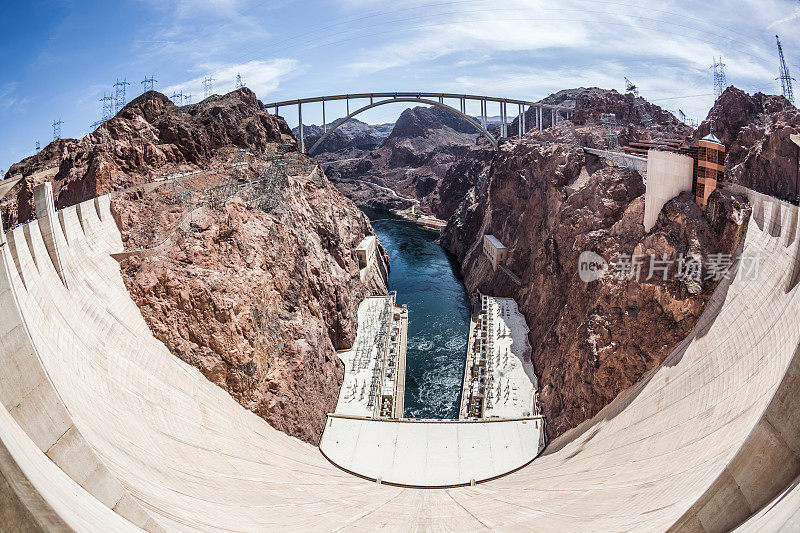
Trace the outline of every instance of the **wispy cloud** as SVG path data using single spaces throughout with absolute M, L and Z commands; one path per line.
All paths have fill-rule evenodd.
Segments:
M 164 94 L 170 95 L 174 92 L 183 91 L 184 93 L 191 92 L 196 102 L 203 96 L 203 82 L 206 77 L 210 77 L 214 79 L 212 87 L 214 92 L 220 94 L 228 92 L 234 89 L 237 75 L 241 75 L 244 84 L 258 95 L 263 100 L 268 98 L 284 81 L 300 74 L 297 61 L 289 58 L 280 58 L 267 61 L 256 60 L 241 64 L 203 63 L 196 68 L 204 74 L 189 79 L 184 82 L 171 85 L 163 89 Z
M 19 85 L 17 82 L 11 82 L 0 86 L 0 112 L 9 113 L 19 113 L 25 110 L 26 105 L 31 101 L 30 97 L 19 95 L 17 89 Z
M 800 7 L 796 7 L 793 12 L 788 15 L 773 22 L 766 27 L 769 29 L 773 29 L 800 18 Z

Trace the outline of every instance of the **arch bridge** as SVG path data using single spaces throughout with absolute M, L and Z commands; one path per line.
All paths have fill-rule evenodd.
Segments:
M 539 130 L 543 129 L 543 117 L 546 109 L 551 113 L 551 124 L 570 117 L 573 110 L 568 107 L 523 100 L 468 94 L 426 92 L 385 92 L 383 93 L 360 93 L 323 96 L 275 102 L 264 104 L 268 110 L 272 109 L 277 116 L 282 107 L 296 106 L 298 114 L 300 147 L 301 151 L 311 154 L 339 127 L 352 118 L 370 109 L 383 105 L 394 103 L 415 103 L 434 106 L 445 110 L 469 123 L 497 148 L 498 140 L 488 129 L 488 108 L 490 104 L 496 104 L 499 110 L 500 122 L 500 138 L 509 137 L 509 126 L 513 120 L 509 121 L 509 105 L 513 113 L 515 105 L 517 119 L 517 134 L 521 136 L 530 129 L 526 123 L 526 111 L 531 108 L 536 109 L 534 127 Z M 303 104 L 321 103 L 322 111 L 323 135 L 314 143 L 310 149 L 306 150 L 303 126 Z M 346 102 L 346 115 L 335 122 L 328 129 L 325 106 L 326 102 L 343 100 Z M 466 108 L 468 102 L 477 102 L 481 105 L 478 119 L 467 114 Z M 357 101 L 361 106 L 351 112 L 351 100 Z

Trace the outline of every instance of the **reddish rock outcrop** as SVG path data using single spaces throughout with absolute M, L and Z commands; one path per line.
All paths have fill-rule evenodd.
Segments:
M 326 154 L 325 172 L 341 191 L 357 203 L 375 208 L 404 209 L 418 203 L 422 211 L 443 219 L 449 218 L 479 174 L 487 167 L 492 155 L 491 145 L 479 138 L 473 126 L 444 110 L 434 107 L 415 107 L 404 111 L 398 119 L 390 135 L 380 147 L 359 158 L 353 158 L 348 152 L 339 158 Z
M 243 88 L 225 95 L 215 95 L 196 104 L 177 107 L 164 95 L 154 91 L 143 94 L 129 103 L 114 117 L 100 125 L 95 131 L 80 139 L 60 139 L 52 142 L 36 155 L 27 158 L 9 168 L 9 176 L 22 175 L 24 179 L 3 202 L 3 224 L 7 227 L 33 217 L 32 187 L 43 181 L 52 181 L 57 208 L 71 205 L 116 189 L 151 181 L 155 175 L 164 175 L 179 168 L 192 169 L 205 168 L 215 156 L 218 150 L 225 147 L 251 148 L 263 152 L 270 144 L 295 141 L 285 121 L 267 113 L 263 105 L 249 89 Z
M 641 107 L 636 106 L 637 99 L 630 93 L 621 94 L 615 90 L 608 90 L 594 87 L 566 89 L 550 95 L 540 101 L 545 104 L 563 106 L 571 109 L 572 113 L 568 122 L 579 127 L 579 135 L 586 146 L 598 148 L 606 148 L 605 129 L 602 125 L 601 115 L 605 113 L 613 113 L 616 120 L 620 145 L 624 146 L 633 141 L 646 140 L 651 137 L 686 138 L 691 132 L 691 128 L 678 120 L 675 116 L 658 106 L 639 97 L 638 101 Z M 530 129 L 536 125 L 535 110 L 529 109 L 526 113 L 526 126 Z M 550 128 L 552 124 L 551 113 L 545 110 L 542 116 L 544 128 Z M 654 120 L 648 127 L 643 120 L 642 109 Z M 509 130 L 512 134 L 517 131 L 517 120 L 515 117 Z
M 124 281 L 154 335 L 174 353 L 231 394 L 240 403 L 282 431 L 316 445 L 327 414 L 335 408 L 344 368 L 335 352 L 351 345 L 355 337 L 357 305 L 365 295 L 385 293 L 388 267 L 386 252 L 379 247 L 376 263 L 365 277 L 360 273 L 355 248 L 365 235 L 374 234 L 367 218 L 333 187 L 313 160 L 296 152 L 296 142 L 283 119 L 269 115 L 251 91 L 243 89 L 179 109 L 160 93 L 150 92 L 129 103 L 120 113 L 85 138 L 55 141 L 39 154 L 12 167 L 12 173 L 26 176 L 14 195 L 3 203 L 3 219 L 7 225 L 32 217 L 31 191 L 36 183 L 52 179 L 60 207 L 124 187 L 143 185 L 114 195 L 112 205 L 127 250 L 120 258 Z M 153 183 L 153 179 L 191 170 L 201 173 L 165 183 Z
M 471 190 L 442 235 L 442 244 L 458 258 L 468 290 L 515 298 L 528 321 L 535 368 L 540 381 L 540 396 L 550 439 L 588 419 L 662 361 L 695 324 L 717 282 L 708 278 L 711 254 L 735 252 L 745 228 L 750 206 L 725 191 L 715 191 L 705 214 L 686 193 L 666 203 L 653 230 L 646 235 L 642 226 L 644 185 L 638 172 L 606 165 L 581 150 L 560 144 L 546 142 L 538 134 L 506 143 L 496 157 L 488 180 L 482 187 Z M 578 273 L 578 258 L 583 251 L 592 251 L 620 267 L 623 258 L 635 254 L 643 257 L 640 277 L 618 276 L 625 271 L 612 267 L 601 279 L 584 284 Z M 699 257 L 705 266 L 702 279 L 677 278 L 675 262 L 664 281 L 658 274 L 649 280 L 650 254 L 659 259 Z M 482 255 L 482 235 L 495 234 L 509 249 L 507 268 L 522 279 L 520 286 L 502 269 L 493 272 L 490 262 Z
M 800 134 L 800 111 L 789 103 L 784 97 L 759 93 L 750 95 L 734 87 L 729 87 L 718 99 L 704 122 L 700 126 L 693 137 L 700 138 L 710 133 L 712 121 L 714 132 L 727 147 L 726 158 L 727 179 L 758 191 L 780 198 L 795 201 L 800 200 L 800 179 L 799 170 L 800 148 L 790 140 L 790 134 Z

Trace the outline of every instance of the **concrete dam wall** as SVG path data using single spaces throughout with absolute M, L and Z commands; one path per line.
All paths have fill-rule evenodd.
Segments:
M 383 485 L 350 475 L 329 463 L 318 449 L 274 429 L 169 352 L 151 333 L 125 287 L 113 255 L 124 248 L 106 196 L 57 212 L 46 207 L 50 191 L 37 191 L 40 219 L 0 235 L 0 508 L 14 529 L 37 531 L 158 531 L 373 530 L 381 528 L 397 531 L 436 530 L 643 530 L 720 531 L 736 527 L 772 529 L 796 526 L 800 498 L 795 479 L 800 472 L 799 394 L 800 297 L 797 289 L 800 261 L 798 208 L 749 191 L 753 212 L 741 254 L 761 259 L 755 275 L 738 265 L 716 291 L 693 333 L 657 368 L 590 420 L 551 443 L 540 458 L 508 475 L 476 485 L 444 489 L 417 489 Z

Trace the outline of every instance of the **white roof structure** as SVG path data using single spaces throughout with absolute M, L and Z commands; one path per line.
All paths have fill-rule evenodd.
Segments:
M 376 241 L 376 235 L 367 235 L 361 240 L 359 244 L 356 248 L 356 250 L 368 250 L 370 246 L 374 245 Z
M 363 300 L 359 307 L 357 314 L 358 326 L 356 339 L 352 348 L 338 353 L 339 358 L 343 361 L 345 368 L 344 378 L 335 412 L 341 414 L 367 417 L 374 414 L 374 405 L 369 405 L 371 384 L 376 365 L 379 369 L 382 362 L 384 344 L 379 344 L 380 333 L 388 330 L 389 325 L 382 320 L 389 317 L 381 317 L 387 306 L 392 304 L 390 297 L 369 297 Z
M 537 381 L 531 360 L 531 349 L 528 339 L 529 328 L 515 301 L 509 298 L 489 297 L 488 313 L 495 313 L 495 331 L 493 332 L 494 358 L 491 377 L 492 382 L 491 391 L 484 412 L 484 418 L 496 417 L 507 418 L 535 416 L 535 395 L 537 388 Z
M 501 241 L 496 237 L 493 235 L 487 234 L 483 236 L 496 248 L 499 249 L 505 249 L 506 247 L 507 246 L 503 245 Z
M 797 207 L 748 190 L 753 210 L 743 248 L 744 257 L 761 258 L 757 269 L 736 268 L 717 288 L 693 332 L 655 369 L 590 420 L 557 439 L 535 461 L 501 477 L 470 486 L 442 489 L 415 489 L 376 483 L 350 474 L 330 463 L 317 448 L 278 432 L 174 355 L 152 335 L 125 287 L 117 263 L 109 255 L 124 250 L 106 197 L 80 204 L 0 236 L 0 470 L 8 483 L 3 496 L 27 512 L 11 516 L 12 531 L 24 525 L 48 530 L 101 531 L 357 531 L 394 530 L 521 531 L 608 530 L 730 530 L 751 519 L 745 528 L 792 529 L 800 522 L 800 499 L 797 492 L 800 457 L 798 392 L 800 317 L 797 259 L 800 255 Z

